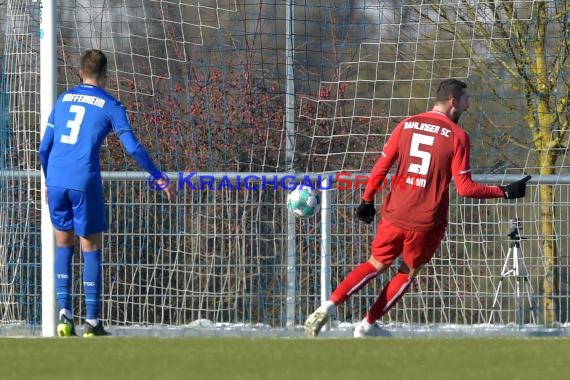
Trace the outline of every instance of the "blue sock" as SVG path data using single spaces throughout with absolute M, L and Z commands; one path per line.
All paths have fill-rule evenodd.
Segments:
M 101 257 L 101 250 L 88 252 L 84 250 L 83 255 L 84 261 L 83 278 L 83 282 L 85 297 L 86 315 L 86 319 L 93 320 L 97 320 L 99 317 L 100 300 L 101 290 L 101 275 L 102 271 L 101 266 L 102 262 Z
M 74 252 L 74 247 L 56 247 L 54 262 L 55 282 L 56 298 L 59 309 L 65 309 L 72 312 L 71 298 L 70 296 L 71 274 L 72 257 Z

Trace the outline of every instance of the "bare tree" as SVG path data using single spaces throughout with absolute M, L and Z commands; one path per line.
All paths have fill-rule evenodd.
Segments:
M 553 1 L 539 1 L 522 3 L 503 1 L 476 2 L 465 0 L 457 7 L 432 6 L 428 10 L 422 9 L 422 16 L 437 21 L 440 28 L 456 33 L 457 40 L 465 50 L 473 52 L 471 63 L 487 81 L 495 96 L 500 96 L 502 86 L 508 81 L 512 91 L 520 92 L 524 100 L 524 107 L 521 115 L 532 136 L 532 145 L 518 139 L 510 132 L 503 133 L 506 142 L 532 147 L 538 163 L 537 172 L 542 175 L 556 174 L 557 162 L 568 147 L 567 135 L 569 124 L 568 98 L 570 89 L 570 77 L 567 71 L 569 54 L 570 4 L 567 0 Z M 554 226 L 554 211 L 552 205 L 554 198 L 553 186 L 544 184 L 540 186 L 540 238 L 545 264 L 543 315 L 544 324 L 551 327 L 558 319 L 557 297 L 559 290 L 557 271 L 559 256 L 557 250 Z M 487 42 L 484 46 L 473 45 L 473 36 Z M 494 69 L 490 62 L 498 64 L 498 69 Z M 505 75 L 511 79 L 507 81 Z

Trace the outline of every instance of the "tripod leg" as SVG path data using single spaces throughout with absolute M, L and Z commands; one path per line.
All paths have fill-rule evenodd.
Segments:
M 503 277 L 512 274 L 514 268 L 510 269 L 508 268 L 509 266 L 509 260 L 511 257 L 513 253 L 513 248 L 509 248 L 509 249 L 505 258 L 505 259 L 501 272 L 501 276 Z
M 512 249 L 513 253 L 513 261 L 514 275 L 516 279 L 515 290 L 515 313 L 516 323 L 520 328 L 524 323 L 524 318 L 523 303 L 521 289 L 522 288 L 521 283 L 524 279 L 520 272 L 520 264 L 519 248 L 517 244 L 515 244 Z
M 492 322 L 494 313 L 496 309 L 495 310 L 496 303 L 497 305 L 498 298 L 502 285 L 502 283 L 504 279 L 505 278 L 501 276 L 495 293 L 492 305 L 492 309 L 491 314 L 489 320 L 489 324 L 493 323 Z
M 534 324 L 538 323 L 536 321 L 535 314 L 537 309 L 536 308 L 532 297 L 534 293 L 534 291 L 528 279 L 528 277 L 524 277 L 525 284 L 525 288 L 527 293 L 527 298 L 529 303 L 530 315 L 530 321 Z
M 489 324 L 492 322 L 495 310 L 495 306 L 497 305 L 498 301 L 499 294 L 501 290 L 503 282 L 506 276 L 512 275 L 514 269 L 509 269 L 509 262 L 511 257 L 513 253 L 513 249 L 509 248 L 502 267 L 500 279 L 496 289 L 492 305 L 492 309 L 491 314 L 489 320 Z
M 516 277 L 516 311 L 517 323 L 521 328 L 524 323 L 525 312 L 524 307 L 524 292 L 526 292 L 526 297 L 529 303 L 530 319 L 533 323 L 536 323 L 534 314 L 535 308 L 532 299 L 532 295 L 534 292 L 528 278 L 528 271 L 525 265 L 522 253 L 518 244 L 513 247 L 513 257 L 514 273 Z
M 515 309 L 516 323 L 520 328 L 524 323 L 523 312 L 523 308 L 522 304 L 523 304 L 521 297 L 521 284 L 520 284 L 522 279 L 521 279 L 518 275 L 516 279 L 515 298 Z

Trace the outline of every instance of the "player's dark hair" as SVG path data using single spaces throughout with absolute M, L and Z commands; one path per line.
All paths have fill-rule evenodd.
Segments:
M 84 51 L 81 57 L 80 62 L 81 68 L 85 76 L 98 79 L 107 72 L 107 59 L 105 55 L 102 51 L 95 49 Z
M 445 102 L 452 98 L 459 99 L 463 93 L 463 90 L 468 86 L 463 82 L 456 79 L 448 79 L 441 82 L 437 90 L 436 95 L 436 102 L 440 103 L 441 102 Z

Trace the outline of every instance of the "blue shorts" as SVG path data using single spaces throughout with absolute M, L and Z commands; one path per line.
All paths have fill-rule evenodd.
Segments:
M 54 186 L 47 187 L 48 197 L 48 203 L 52 225 L 56 229 L 62 231 L 67 231 L 74 230 L 75 234 L 81 237 L 85 237 L 89 235 L 103 232 L 107 230 L 104 199 L 101 193 L 96 194 L 86 193 L 82 191 Z

